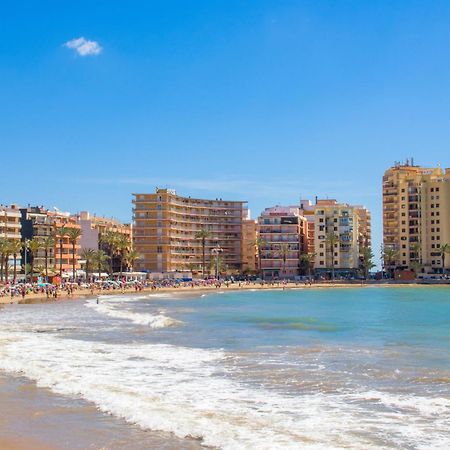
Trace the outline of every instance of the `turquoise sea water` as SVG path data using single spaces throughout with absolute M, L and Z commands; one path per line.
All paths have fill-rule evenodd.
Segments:
M 69 397 L 81 397 L 96 404 L 99 408 L 138 424 L 145 429 L 168 431 L 180 436 L 197 437 L 204 444 L 228 449 L 251 448 L 373 448 L 450 449 L 450 289 L 445 287 L 419 288 L 369 288 L 307 289 L 276 291 L 220 291 L 205 295 L 157 294 L 152 295 L 103 297 L 98 305 L 93 301 L 8 307 L 0 313 L 0 368 L 21 373 Z

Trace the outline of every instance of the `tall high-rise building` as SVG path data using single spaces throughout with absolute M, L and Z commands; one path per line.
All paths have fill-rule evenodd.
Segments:
M 214 263 L 216 257 L 214 253 L 218 252 L 222 268 L 231 271 L 242 271 L 242 243 L 243 221 L 247 216 L 247 206 L 245 201 L 230 201 L 219 199 L 200 199 L 178 196 L 174 190 L 168 189 L 156 189 L 155 193 L 145 194 L 133 194 L 134 207 L 133 211 L 134 221 L 133 234 L 134 248 L 142 256 L 136 263 L 136 269 L 154 272 L 166 272 L 180 270 L 190 270 L 196 273 L 202 273 L 203 245 L 199 232 L 205 232 L 205 257 L 207 269 Z
M 299 274 L 300 255 L 307 253 L 308 243 L 308 224 L 307 219 L 300 214 L 300 208 L 293 206 L 275 206 L 270 208 L 266 208 L 261 214 L 258 219 L 258 233 L 262 243 L 260 254 L 261 262 L 261 268 L 265 279 L 278 278 L 292 278 Z
M 370 246 L 371 239 L 370 214 L 368 210 L 362 206 L 354 206 L 344 203 L 338 203 L 335 199 L 317 200 L 315 207 L 315 249 L 316 255 L 314 264 L 316 273 L 330 273 L 333 266 L 336 275 L 345 276 L 354 276 L 361 265 L 362 250 L 364 246 Z
M 450 169 L 432 168 L 426 168 L 414 165 L 412 161 L 406 161 L 405 165 L 398 163 L 386 171 L 383 177 L 383 242 L 385 250 L 389 249 L 393 250 L 385 263 L 386 269 L 412 269 L 416 271 L 428 273 L 439 273 L 443 271 L 442 264 L 441 249 L 444 244 L 450 244 Z M 450 268 L 450 258 L 446 258 L 446 269 Z

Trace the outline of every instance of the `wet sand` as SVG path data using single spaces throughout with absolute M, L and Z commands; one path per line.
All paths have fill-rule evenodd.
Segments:
M 0 450 L 79 450 L 84 449 L 97 450 L 137 450 L 152 449 L 173 450 L 177 449 L 196 450 L 203 448 L 197 440 L 179 439 L 167 433 L 149 432 L 115 417 L 102 413 L 89 403 L 82 400 L 68 398 L 53 393 L 46 389 L 37 387 L 35 383 L 18 376 L 11 376 L 0 372 Z

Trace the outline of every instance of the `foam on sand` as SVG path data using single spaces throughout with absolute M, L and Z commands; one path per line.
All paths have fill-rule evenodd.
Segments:
M 221 350 L 208 350 L 160 344 L 110 344 L 69 339 L 54 334 L 16 333 L 12 336 L 0 331 L 0 368 L 12 372 L 18 372 L 59 393 L 74 397 L 81 397 L 96 404 L 101 410 L 123 418 L 146 429 L 171 432 L 181 437 L 201 438 L 204 444 L 227 449 L 307 449 L 344 448 L 361 449 L 411 446 L 424 449 L 443 448 L 448 444 L 448 417 L 449 399 L 439 398 L 429 404 L 426 415 L 433 414 L 437 417 L 435 423 L 424 423 L 421 409 L 426 399 L 391 396 L 388 400 L 378 392 L 343 394 L 326 394 L 316 393 L 288 396 L 240 382 L 225 368 L 232 357 Z M 365 404 L 372 399 L 389 404 L 389 408 L 381 408 L 379 412 L 368 414 Z M 371 438 L 360 431 L 370 430 Z M 376 445 L 372 439 L 374 435 L 380 439 Z M 388 430 L 390 438 L 385 437 Z

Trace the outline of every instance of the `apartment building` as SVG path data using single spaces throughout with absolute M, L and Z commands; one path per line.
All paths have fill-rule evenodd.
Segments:
M 299 274 L 299 264 L 300 256 L 307 252 L 308 242 L 308 220 L 300 214 L 300 208 L 293 206 L 276 206 L 265 209 L 258 218 L 257 230 L 262 243 L 260 254 L 262 274 L 265 279 L 280 278 L 292 278 Z
M 300 214 L 307 219 L 307 225 L 308 229 L 307 238 L 307 252 L 311 255 L 315 254 L 315 238 L 314 240 L 315 232 L 315 205 L 310 200 L 306 199 L 302 199 L 300 202 Z
M 343 203 L 338 203 L 334 198 L 325 200 L 317 200 L 315 207 L 315 246 L 316 256 L 314 265 L 316 274 L 331 275 L 331 268 L 334 267 L 335 276 L 355 276 L 361 265 L 361 254 L 364 246 L 370 246 L 370 212 L 362 206 L 354 206 Z
M 97 250 L 101 249 L 108 253 L 107 243 L 102 242 L 102 237 L 109 233 L 116 233 L 125 237 L 130 242 L 129 251 L 132 247 L 132 228 L 131 224 L 124 224 L 116 219 L 98 216 L 90 214 L 88 211 L 81 211 L 81 212 L 73 216 L 81 227 L 82 233 L 80 241 L 80 254 L 85 249 Z M 112 268 L 113 272 L 118 272 L 120 269 L 120 256 L 112 257 Z
M 15 241 L 21 241 L 21 225 L 20 218 L 21 216 L 19 208 L 15 205 L 8 206 L 0 205 L 0 239 L 4 238 Z M 22 263 L 21 260 L 21 255 L 16 255 L 16 267 L 20 268 Z M 12 267 L 14 263 L 14 255 L 9 255 L 8 265 Z
M 245 273 L 256 273 L 257 269 L 257 248 L 256 244 L 257 236 L 257 221 L 253 219 L 247 218 L 244 219 L 242 224 L 243 228 L 242 235 L 243 240 L 242 245 L 242 271 Z
M 385 249 L 393 249 L 391 261 L 385 261 L 385 265 L 392 269 L 412 269 L 416 271 L 428 273 L 440 273 L 450 268 L 450 258 L 446 258 L 445 268 L 442 267 L 441 247 L 450 243 L 450 169 L 434 168 L 427 168 L 414 165 L 413 160 L 408 160 L 403 164 L 397 163 L 386 171 L 383 177 L 383 241 Z
M 134 248 L 142 256 L 136 263 L 136 269 L 153 272 L 164 272 L 190 270 L 196 273 L 202 273 L 202 258 L 203 250 L 202 239 L 197 236 L 204 229 L 207 233 L 205 240 L 205 255 L 206 265 L 208 269 L 215 260 L 214 252 L 219 252 L 222 268 L 232 271 L 242 271 L 242 261 L 243 221 L 247 216 L 247 201 L 230 201 L 219 199 L 210 200 L 179 196 L 174 190 L 157 188 L 154 193 L 145 194 L 133 194 L 133 215 L 134 219 L 133 236 Z
M 23 240 L 30 240 L 35 238 L 41 242 L 50 237 L 53 238 L 53 246 L 47 250 L 47 264 L 53 274 L 59 273 L 60 268 L 62 268 L 62 273 L 72 273 L 73 262 L 72 251 L 72 244 L 67 236 L 62 237 L 62 254 L 61 251 L 61 244 L 58 230 L 62 227 L 79 229 L 80 227 L 74 218 L 70 217 L 70 214 L 57 211 L 51 211 L 41 206 L 30 206 L 20 209 L 21 217 L 22 236 Z M 42 246 L 33 256 L 27 249 L 27 261 L 31 262 L 31 258 L 35 258 L 33 263 L 35 268 L 44 267 L 45 263 L 45 250 Z M 80 247 L 78 238 L 75 247 L 75 269 L 80 269 L 78 252 Z

